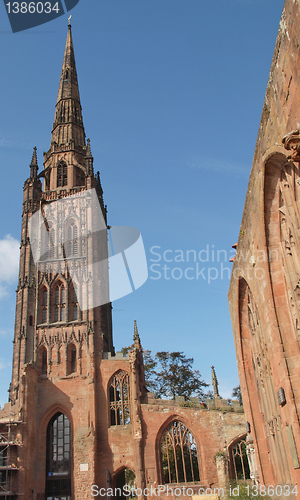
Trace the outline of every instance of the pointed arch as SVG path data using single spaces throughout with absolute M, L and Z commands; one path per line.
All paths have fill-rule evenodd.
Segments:
M 68 180 L 67 175 L 67 171 L 68 169 L 66 163 L 62 162 L 57 166 L 57 187 L 62 187 L 67 185 Z
M 40 228 L 41 240 L 42 238 L 41 245 L 41 260 L 43 261 L 55 258 L 56 256 L 56 223 L 52 221 L 47 221 L 46 226 L 43 222 L 43 226 Z
M 79 226 L 79 222 L 76 217 L 71 217 L 66 221 L 65 226 L 65 242 L 64 246 L 66 255 L 68 258 L 72 257 L 76 257 L 80 255 L 80 249 Z
M 239 278 L 239 309 L 240 341 L 242 376 L 242 380 L 247 386 L 245 393 L 249 395 L 248 403 L 251 410 L 251 415 L 255 415 L 254 427 L 259 450 L 258 456 L 263 453 L 270 453 L 270 461 L 271 467 L 278 469 L 272 471 L 274 477 L 281 478 L 288 477 L 288 460 L 283 432 L 283 426 L 278 405 L 270 361 L 271 356 L 269 348 L 266 341 L 265 333 L 262 328 L 259 309 L 248 284 L 244 278 Z M 279 470 L 277 457 L 280 457 L 280 463 L 285 465 Z
M 166 484 L 171 483 L 194 483 L 200 481 L 200 472 L 197 445 L 194 435 L 184 422 L 180 419 L 174 417 L 166 422 L 159 434 L 159 445 L 160 465 L 162 482 Z
M 67 374 L 69 375 L 77 372 L 77 349 L 75 343 L 71 343 L 68 345 L 67 352 Z
M 59 411 L 53 415 L 49 422 L 47 427 L 46 438 L 46 497 L 65 496 L 71 496 L 72 450 L 72 437 L 71 422 L 65 414 Z
M 45 324 L 49 322 L 49 288 L 44 282 L 40 288 L 39 297 L 39 321 L 41 324 Z
M 240 436 L 235 438 L 228 446 L 229 460 L 229 472 L 230 478 L 237 481 L 241 480 L 245 481 L 250 479 L 250 469 L 248 460 L 247 456 L 246 445 L 246 433 Z
M 41 375 L 47 375 L 48 369 L 48 357 L 47 348 L 45 344 L 43 344 L 39 346 L 37 354 L 37 365 L 38 373 Z
M 300 341 L 300 241 L 299 235 L 300 215 L 300 172 L 298 166 L 287 159 L 284 154 L 275 153 L 267 158 L 265 165 L 264 198 L 264 214 L 267 250 L 269 255 L 269 265 L 272 289 L 283 341 L 287 338 L 290 343 L 290 332 L 291 330 L 295 341 Z M 279 262 L 284 264 L 279 267 Z M 290 321 L 286 319 L 289 315 Z
M 110 425 L 125 425 L 130 424 L 130 383 L 129 374 L 123 370 L 119 370 L 112 376 L 109 382 L 108 387 L 108 391 L 110 406 Z
M 63 322 L 67 321 L 67 302 L 68 292 L 67 283 L 63 280 L 58 278 L 58 279 L 54 281 L 51 288 L 52 316 L 52 322 Z

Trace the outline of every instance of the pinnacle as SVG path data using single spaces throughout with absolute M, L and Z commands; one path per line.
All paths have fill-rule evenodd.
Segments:
M 214 397 L 220 397 L 218 387 L 218 381 L 214 367 L 215 366 L 211 366 L 212 372 L 212 383 L 214 390 Z
M 86 153 L 86 157 L 92 157 L 91 149 L 90 144 L 90 140 L 88 137 L 87 142 Z
M 38 165 L 37 160 L 37 147 L 34 147 L 33 150 L 32 158 L 30 166 L 36 166 Z
M 69 24 L 62 68 L 58 93 L 51 141 L 59 145 L 67 144 L 73 141 L 75 146 L 83 148 L 85 145 L 85 135 L 82 116 L 79 91 L 73 43 L 71 25 Z
M 141 345 L 140 338 L 138 332 L 137 323 L 135 319 L 134 322 L 134 333 L 133 340 L 134 338 L 134 343 L 139 346 Z

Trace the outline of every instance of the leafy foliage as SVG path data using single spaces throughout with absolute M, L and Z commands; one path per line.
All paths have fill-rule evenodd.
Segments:
M 242 400 L 242 396 L 240 386 L 238 386 L 234 388 L 232 392 L 232 397 L 238 399 L 238 400 L 241 406 L 243 404 Z
M 161 351 L 156 353 L 154 358 L 150 350 L 143 350 L 146 384 L 148 390 L 154 393 L 156 397 L 160 398 L 164 397 L 173 399 L 177 396 L 182 396 L 188 401 L 192 396 L 196 396 L 203 400 L 205 396 L 203 389 L 208 386 L 202 379 L 199 371 L 193 369 L 193 358 L 187 358 L 183 352 L 175 352 Z M 132 346 L 121 349 L 124 355 L 128 354 Z

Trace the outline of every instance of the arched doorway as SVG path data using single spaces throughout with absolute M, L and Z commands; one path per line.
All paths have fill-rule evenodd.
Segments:
M 46 500 L 71 500 L 71 427 L 69 419 L 63 413 L 59 412 L 53 416 L 48 425 L 47 430 L 46 464 L 46 487 L 45 496 Z
M 115 477 L 115 499 L 135 498 L 136 483 L 135 472 L 128 468 L 123 468 Z

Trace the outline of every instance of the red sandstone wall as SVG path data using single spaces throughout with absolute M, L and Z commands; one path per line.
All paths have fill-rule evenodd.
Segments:
M 261 482 L 265 484 L 276 484 L 281 481 L 277 470 L 285 470 L 285 483 L 300 483 L 300 469 L 294 467 L 287 438 L 286 427 L 292 426 L 299 458 L 300 456 L 300 430 L 299 425 L 300 403 L 300 382 L 299 373 L 300 367 L 299 344 L 292 333 L 293 328 L 286 290 L 286 285 L 280 256 L 272 256 L 269 263 L 266 235 L 267 230 L 269 248 L 280 248 L 280 243 L 274 231 L 277 215 L 273 212 L 265 225 L 264 213 L 272 197 L 270 179 L 265 177 L 265 168 L 280 168 L 280 164 L 289 153 L 282 147 L 282 139 L 286 134 L 299 127 L 300 117 L 299 75 L 300 69 L 300 0 L 286 0 L 280 24 L 262 115 L 245 204 L 237 250 L 229 292 L 229 301 L 242 391 L 246 418 L 250 422 L 258 456 L 258 465 Z M 268 353 L 271 377 L 275 392 L 274 402 L 265 403 L 277 410 L 272 410 L 274 419 L 280 417 L 283 429 L 278 431 L 283 440 L 288 463 L 277 453 L 272 453 L 270 440 L 267 435 L 267 424 L 262 407 L 259 403 L 257 389 L 253 376 L 253 361 L 250 354 L 251 335 L 245 326 L 249 311 L 246 303 L 242 301 L 240 277 L 244 278 L 250 289 L 257 311 L 264 337 L 264 348 Z M 280 408 L 275 394 L 280 387 L 284 388 L 288 403 Z M 272 280 L 269 274 L 272 269 Z

